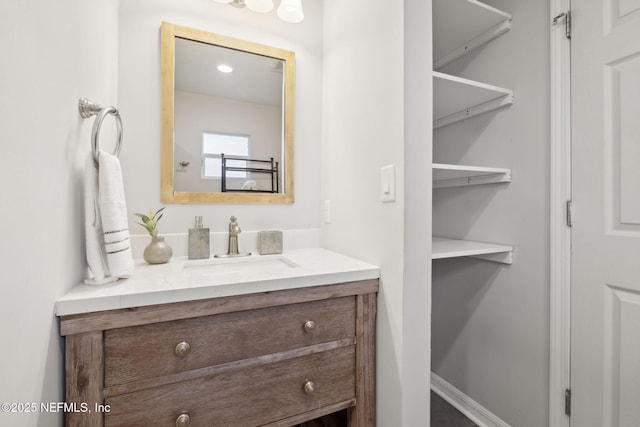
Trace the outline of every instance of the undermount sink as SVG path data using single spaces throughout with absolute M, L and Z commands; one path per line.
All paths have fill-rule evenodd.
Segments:
M 184 275 L 188 277 L 202 277 L 235 273 L 249 273 L 256 274 L 287 270 L 299 267 L 298 265 L 286 257 L 281 255 L 274 256 L 257 256 L 233 258 L 214 258 L 203 260 L 198 260 L 186 261 L 183 268 Z

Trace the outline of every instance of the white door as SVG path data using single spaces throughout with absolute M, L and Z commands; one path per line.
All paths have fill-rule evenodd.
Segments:
M 572 235 L 571 336 L 571 371 L 572 413 L 570 422 L 573 427 L 640 427 L 640 0 L 572 0 L 573 22 L 572 49 L 572 193 L 574 208 Z

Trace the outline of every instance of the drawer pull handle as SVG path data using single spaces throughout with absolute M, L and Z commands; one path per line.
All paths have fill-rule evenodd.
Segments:
M 185 341 L 184 341 L 177 344 L 174 351 L 175 351 L 176 356 L 181 357 L 183 357 L 187 355 L 190 351 L 191 347 L 189 343 Z M 187 425 L 189 424 L 184 424 Z
M 304 323 L 303 328 L 306 333 L 310 333 L 314 331 L 316 327 L 316 323 L 312 320 L 309 320 Z
M 304 387 L 304 392 L 307 394 L 311 394 L 313 393 L 315 389 L 315 385 L 313 381 L 307 380 L 304 384 L 303 389 Z
M 190 417 L 188 414 L 184 413 L 180 415 L 177 418 L 175 423 L 176 427 L 186 427 L 190 425 Z

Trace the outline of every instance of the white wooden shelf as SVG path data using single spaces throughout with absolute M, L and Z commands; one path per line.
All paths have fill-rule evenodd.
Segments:
M 436 70 L 457 59 L 476 48 L 485 44 L 511 29 L 511 15 L 507 13 L 476 0 L 433 0 L 434 66 Z
M 433 42 L 434 70 L 437 70 L 477 48 L 487 43 L 511 29 L 512 15 L 475 0 L 433 0 Z M 434 71 L 433 72 L 433 129 L 440 128 L 473 117 L 510 106 L 514 101 L 513 91 L 507 89 Z M 506 264 L 512 264 L 513 246 L 438 237 L 432 237 L 432 260 L 460 257 L 473 257 Z M 481 184 L 507 182 L 511 181 L 511 169 L 442 164 L 434 163 L 432 167 L 433 181 L 433 188 L 440 188 Z
M 515 101 L 511 90 L 438 72 L 433 72 L 434 107 L 433 128 L 438 128 L 452 124 L 462 120 L 510 106 Z
M 497 183 L 511 182 L 511 169 L 487 167 L 467 166 L 461 165 L 441 164 L 435 163 L 432 165 L 433 183 L 433 188 L 442 188 Z
M 508 264 L 512 264 L 512 257 L 513 247 L 511 246 L 480 242 L 436 237 L 432 237 L 432 259 L 443 259 L 461 257 L 472 257 L 490 261 Z

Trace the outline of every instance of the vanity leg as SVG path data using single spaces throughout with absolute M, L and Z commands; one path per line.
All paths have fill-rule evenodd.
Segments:
M 356 405 L 348 410 L 348 427 L 375 427 L 375 335 L 376 313 L 376 293 L 357 295 L 356 310 Z
M 103 335 L 102 331 L 97 331 L 66 336 L 66 353 L 65 357 L 66 385 L 66 402 L 68 406 L 65 410 L 65 425 L 69 427 L 73 426 L 92 427 L 102 427 L 104 423 L 104 413 L 95 410 L 95 404 L 103 404 L 103 380 L 104 364 Z

